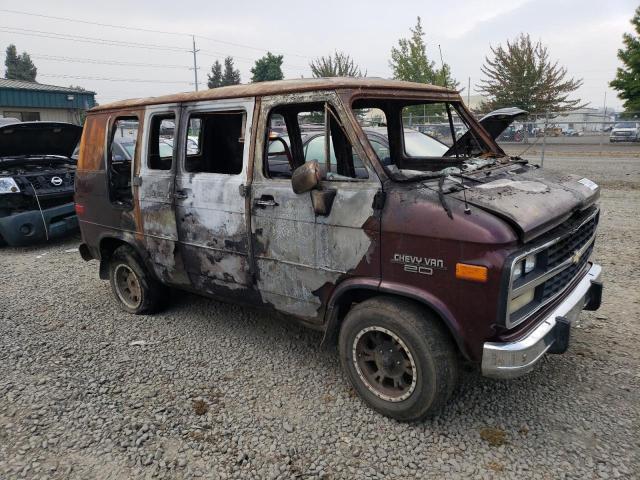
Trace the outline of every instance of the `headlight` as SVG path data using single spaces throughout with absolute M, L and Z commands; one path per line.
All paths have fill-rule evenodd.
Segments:
M 509 305 L 509 314 L 512 314 L 525 306 L 530 303 L 534 300 L 534 289 L 531 289 L 512 299 Z
M 535 269 L 536 265 L 536 254 L 530 254 L 523 259 L 518 261 L 513 267 L 512 276 L 512 282 L 518 279 L 524 275 L 529 273 Z
M 20 189 L 14 179 L 10 177 L 0 177 L 0 194 L 11 193 L 19 193 Z

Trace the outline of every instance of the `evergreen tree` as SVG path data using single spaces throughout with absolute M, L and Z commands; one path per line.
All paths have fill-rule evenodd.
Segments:
M 15 45 L 11 44 L 6 48 L 5 68 L 5 78 L 10 79 L 30 81 L 36 81 L 37 69 L 31 60 L 28 53 L 24 52 L 20 55 L 18 55 Z
M 451 75 L 451 71 L 449 65 L 445 63 L 443 68 L 437 68 L 435 62 L 430 60 L 426 53 L 426 44 L 424 40 L 425 33 L 422 27 L 421 18 L 417 16 L 417 22 L 415 27 L 410 29 L 411 33 L 411 38 L 403 38 L 398 41 L 398 46 L 392 48 L 390 65 L 395 79 L 444 86 L 451 88 L 457 88 L 458 82 Z
M 283 79 L 284 77 L 281 67 L 283 62 L 283 55 L 274 55 L 270 52 L 267 52 L 267 54 L 255 62 L 255 66 L 251 69 L 252 77 L 252 82 L 258 82 Z
M 224 72 L 222 75 L 222 86 L 231 85 L 235 85 L 240 84 L 240 73 L 238 69 L 234 69 L 234 62 L 232 56 L 227 56 L 224 61 Z
M 349 55 L 343 52 L 336 51 L 333 55 L 323 56 L 315 59 L 309 64 L 312 74 L 315 78 L 332 77 L 361 77 L 366 76 L 366 70 L 363 74 L 359 67 Z
M 505 107 L 518 107 L 530 112 L 558 112 L 572 110 L 584 107 L 580 99 L 568 99 L 582 84 L 582 79 L 567 78 L 567 69 L 550 60 L 547 48 L 541 42 L 533 43 L 529 35 L 521 34 L 514 41 L 507 41 L 506 46 L 491 47 L 492 58 L 486 57 L 481 70 L 486 77 L 478 86 L 478 91 L 488 97 L 488 101 L 483 103 L 482 110 L 487 111 Z
M 217 59 L 211 68 L 211 73 L 208 74 L 208 80 L 207 84 L 209 89 L 216 88 L 222 86 L 222 67 L 219 61 Z
M 631 21 L 636 33 L 635 36 L 626 32 L 623 36 L 624 49 L 618 50 L 618 57 L 625 66 L 617 69 L 616 78 L 609 85 L 620 93 L 617 95 L 624 101 L 624 107 L 626 112 L 640 112 L 640 7 L 638 7 Z

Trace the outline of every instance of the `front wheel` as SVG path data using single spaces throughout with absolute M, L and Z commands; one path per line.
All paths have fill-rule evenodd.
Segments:
M 448 332 L 439 319 L 418 305 L 408 300 L 389 297 L 378 297 L 361 303 L 352 309 L 345 319 L 340 332 L 339 349 L 342 366 L 355 390 L 364 401 L 378 412 L 401 421 L 416 421 L 437 413 L 446 403 L 455 388 L 458 378 L 458 361 L 456 349 Z

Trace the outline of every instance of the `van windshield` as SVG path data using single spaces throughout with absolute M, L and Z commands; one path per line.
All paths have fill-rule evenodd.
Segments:
M 485 143 L 478 131 L 478 127 L 467 115 L 459 102 L 451 101 L 420 101 L 401 99 L 358 99 L 352 105 L 353 111 L 372 147 L 392 178 L 401 181 L 437 177 L 447 174 L 478 169 L 494 163 L 489 157 L 496 157 L 496 149 Z M 374 137 L 377 144 L 384 143 L 384 158 L 380 158 L 380 147 L 372 141 Z

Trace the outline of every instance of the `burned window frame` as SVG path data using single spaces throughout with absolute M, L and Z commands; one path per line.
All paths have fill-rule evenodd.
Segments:
M 215 175 L 234 176 L 243 175 L 246 169 L 245 153 L 247 146 L 246 144 L 248 123 L 251 117 L 245 106 L 235 104 L 222 104 L 206 108 L 196 108 L 183 111 L 181 115 L 183 119 L 181 122 L 182 128 L 180 135 L 180 140 L 181 150 L 180 157 L 181 173 L 188 175 Z M 188 168 L 188 163 L 189 157 L 188 150 L 189 128 L 190 123 L 193 117 L 198 117 L 218 115 L 228 115 L 231 114 L 239 114 L 242 122 L 238 142 L 241 143 L 240 154 L 240 169 L 236 172 L 219 172 L 204 170 L 193 170 Z M 198 146 L 199 150 L 198 155 L 202 155 L 206 151 L 203 145 L 203 127 L 201 123 L 199 134 Z
M 421 169 L 427 172 L 433 172 L 450 166 L 454 166 L 459 164 L 454 155 L 450 157 L 405 157 L 403 139 L 389 134 L 392 130 L 399 133 L 403 132 L 402 107 L 396 109 L 394 115 L 390 115 L 388 108 L 383 108 L 378 104 L 386 101 L 395 103 L 404 102 L 417 104 L 428 103 L 446 103 L 455 104 L 457 113 L 474 133 L 474 137 L 483 144 L 485 153 L 494 156 L 505 156 L 503 151 L 474 117 L 464 104 L 459 95 L 446 92 L 425 93 L 421 92 L 412 93 L 404 92 L 400 95 L 393 95 L 394 91 L 381 89 L 352 95 L 348 98 L 349 113 L 355 120 L 357 117 L 356 110 L 362 108 L 380 108 L 387 118 L 387 135 L 391 156 L 391 164 L 402 165 L 402 168 L 413 168 L 412 159 L 416 162 L 427 160 L 432 162 L 430 170 Z M 373 148 L 370 144 L 361 124 L 356 120 L 357 133 L 367 143 L 365 148 L 370 148 L 379 167 L 387 178 L 397 181 L 407 181 L 390 171 L 387 165 L 383 165 Z M 403 153 L 400 163 L 397 157 L 398 150 Z M 363 106 L 363 103 L 379 103 L 375 105 Z
M 133 111 L 121 112 L 109 118 L 109 126 L 106 140 L 105 157 L 105 175 L 106 187 L 109 200 L 112 206 L 125 210 L 132 210 L 134 205 L 133 179 L 141 146 L 143 123 L 142 117 L 139 112 Z M 114 190 L 112 180 L 114 171 L 112 167 L 112 148 L 116 135 L 117 125 L 119 121 L 133 121 L 137 122 L 134 150 L 131 156 L 129 175 L 129 190 L 130 194 L 124 202 L 114 198 Z
M 150 172 L 174 172 L 176 163 L 178 150 L 179 118 L 179 114 L 173 110 L 168 110 L 164 111 L 154 111 L 149 114 L 147 121 L 149 126 L 146 137 L 146 148 L 145 155 L 146 159 L 145 166 L 146 170 Z M 152 145 L 157 145 L 159 157 L 159 144 L 161 137 L 161 129 L 162 121 L 173 119 L 174 125 L 174 129 L 172 137 L 172 154 L 169 168 L 155 168 L 152 164 L 152 153 L 153 149 Z M 157 136 L 154 130 L 154 121 L 159 120 Z M 162 156 L 157 158 L 161 160 Z
M 350 175 L 332 172 L 340 177 L 334 178 L 325 176 L 321 181 L 326 182 L 360 182 L 369 180 L 376 173 L 367 162 L 362 160 L 364 153 L 357 137 L 352 134 L 345 122 L 347 115 L 346 110 L 341 107 L 338 98 L 334 92 L 310 95 L 306 98 L 299 96 L 292 98 L 288 101 L 281 97 L 283 101 L 270 103 L 267 108 L 263 108 L 262 115 L 264 115 L 264 129 L 262 137 L 262 146 L 260 150 L 262 163 L 259 169 L 264 179 L 290 181 L 291 175 L 274 176 L 270 170 L 268 150 L 270 146 L 271 120 L 273 115 L 279 115 L 284 118 L 286 133 L 289 139 L 289 149 L 294 164 L 291 170 L 302 165 L 306 162 L 307 140 L 311 141 L 319 135 L 326 136 L 328 131 L 330 138 L 334 138 L 337 128 L 341 131 L 342 138 L 348 142 L 351 154 L 345 164 L 353 170 Z M 316 112 L 322 111 L 324 120 L 321 129 L 309 135 L 306 140 L 300 128 L 299 115 L 305 112 Z M 353 159 L 354 154 L 359 157 L 363 169 L 367 176 L 358 177 Z M 335 147 L 332 142 L 328 150 L 334 150 L 336 158 L 336 169 L 345 167 L 344 160 L 341 164 L 338 160 L 339 153 L 335 151 Z M 326 124 L 327 110 L 335 121 Z M 291 115 L 286 115 L 281 111 L 287 109 L 291 110 Z M 336 130 L 330 131 L 333 125 Z M 295 122 L 291 121 L 295 116 Z M 330 159 L 322 159 L 330 162 Z

